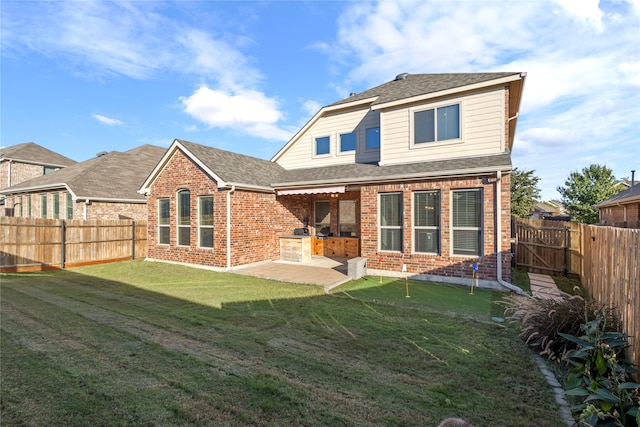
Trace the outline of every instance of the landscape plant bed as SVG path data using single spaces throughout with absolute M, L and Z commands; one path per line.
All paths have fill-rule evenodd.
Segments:
M 321 287 L 285 283 L 166 264 L 135 261 L 48 272 L 1 275 L 0 425 L 224 425 L 233 426 L 332 425 L 376 425 L 435 426 L 446 417 L 462 417 L 476 426 L 563 426 L 551 390 L 513 326 L 492 321 L 495 293 L 453 286 L 438 290 L 440 285 L 392 280 L 381 284 L 369 276 L 326 295 Z M 405 295 L 408 282 L 410 298 Z

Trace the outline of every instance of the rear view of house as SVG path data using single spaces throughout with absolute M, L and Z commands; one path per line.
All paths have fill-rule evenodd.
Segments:
M 525 77 L 524 73 L 425 74 L 417 75 L 403 73 L 390 81 L 322 108 L 269 162 L 176 139 L 140 190 L 149 198 L 149 258 L 202 265 L 222 269 L 292 256 L 300 261 L 313 254 L 351 258 L 359 256 L 368 258 L 368 268 L 393 273 L 405 271 L 415 277 L 443 281 L 469 282 L 476 273 L 487 284 L 508 286 L 510 278 L 510 159 Z

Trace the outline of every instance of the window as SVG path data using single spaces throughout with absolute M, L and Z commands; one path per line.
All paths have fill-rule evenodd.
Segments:
M 340 134 L 340 151 L 342 152 L 355 151 L 357 144 L 357 132 L 356 131 L 344 134 Z
M 57 169 L 56 168 L 47 166 L 44 166 L 43 169 L 43 175 L 45 175 L 49 173 L 53 172 Z
M 42 194 L 41 197 L 41 218 L 47 218 L 47 196 L 46 194 Z
M 27 217 L 31 217 L 31 195 L 27 195 L 26 198 L 26 215 Z
M 380 194 L 380 246 L 381 250 L 390 251 L 402 251 L 403 215 L 403 206 L 402 193 Z
M 324 137 L 320 137 L 315 139 L 315 155 L 323 155 L 330 154 L 330 139 L 329 135 Z
M 158 200 L 158 244 L 163 244 L 167 245 L 170 244 L 170 203 L 168 198 L 162 198 Z
M 380 149 L 380 127 L 375 128 L 370 128 L 366 130 L 366 136 L 365 149 L 368 150 Z
M 213 196 L 204 196 L 199 198 L 199 246 L 206 248 L 213 248 L 214 244 L 214 207 Z
M 480 189 L 462 190 L 452 192 L 452 198 L 453 254 L 457 255 L 476 256 L 480 256 L 482 248 L 481 244 L 482 228 L 482 194 Z
M 59 219 L 60 206 L 59 201 L 59 193 L 54 193 L 53 196 L 53 209 L 54 207 L 53 218 L 55 219 Z
M 414 143 L 417 144 L 430 142 L 456 139 L 460 138 L 460 107 L 458 103 L 453 105 L 440 107 L 439 108 L 414 112 Z
M 66 212 L 67 210 L 66 218 L 70 220 L 73 219 L 73 203 L 72 194 L 67 192 L 66 197 Z
M 439 234 L 440 214 L 440 195 L 438 191 L 414 192 L 414 248 L 415 252 L 428 253 L 440 253 L 440 238 Z
M 339 200 L 339 235 L 343 237 L 353 237 L 357 236 L 357 229 L 356 200 Z
M 330 216 L 330 201 L 316 201 L 315 206 L 314 213 L 315 217 L 314 223 L 316 234 L 321 234 L 325 236 L 329 236 L 331 223 Z
M 18 196 L 17 198 L 17 202 L 14 204 L 16 204 L 18 208 L 18 212 L 17 215 L 13 214 L 16 216 L 23 217 L 23 201 L 22 196 Z
M 177 217 L 178 245 L 183 246 L 190 246 L 190 190 L 182 190 L 178 192 L 178 212 Z

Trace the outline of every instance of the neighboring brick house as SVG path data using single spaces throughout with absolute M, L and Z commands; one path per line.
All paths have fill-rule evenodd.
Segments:
M 614 195 L 608 199 L 593 206 L 599 210 L 600 224 L 605 225 L 627 228 L 640 228 L 640 185 L 636 184 Z
M 303 253 L 310 246 L 313 254 L 368 258 L 368 270 L 399 276 L 403 271 L 415 278 L 471 284 L 475 266 L 482 285 L 510 288 L 510 193 L 511 153 L 525 77 L 525 73 L 430 74 L 414 75 L 404 73 L 386 83 L 322 108 L 270 161 L 258 159 L 176 139 L 139 191 L 148 196 L 148 258 L 159 260 L 201 265 L 216 269 L 232 269 L 242 265 L 277 259 L 301 241 Z
M 15 207 L 13 216 L 58 219 L 124 219 L 147 220 L 146 198 L 136 191 L 166 152 L 165 148 L 149 145 L 144 145 L 125 152 L 113 151 L 34 179 L 29 180 L 0 191 L 7 199 L 8 203 Z
M 44 175 L 62 168 L 76 164 L 77 162 L 32 142 L 28 142 L 4 148 L 0 148 L 0 191 L 28 180 Z M 0 205 L 5 208 L 0 210 L 0 215 L 12 214 L 13 205 L 5 204 L 4 196 L 0 196 Z

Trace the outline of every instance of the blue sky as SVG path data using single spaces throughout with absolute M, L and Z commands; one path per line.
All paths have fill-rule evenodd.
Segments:
M 618 178 L 630 177 L 632 168 L 640 181 L 640 0 L 432 1 L 234 1 L 30 2 L 1 0 L 0 145 L 4 147 L 31 141 L 78 161 L 84 161 L 103 151 L 125 151 L 146 143 L 167 147 L 175 137 L 269 160 L 322 106 L 392 79 L 401 72 L 420 73 L 507 71 L 528 73 L 513 154 L 514 167 L 535 171 L 544 200 L 561 197 L 555 190 L 570 174 L 594 163 L 607 165 Z

